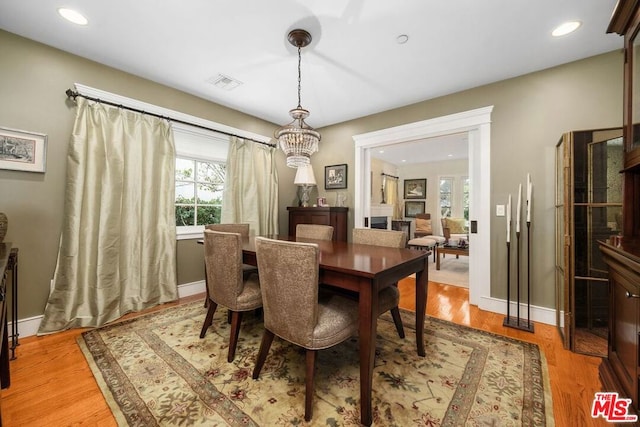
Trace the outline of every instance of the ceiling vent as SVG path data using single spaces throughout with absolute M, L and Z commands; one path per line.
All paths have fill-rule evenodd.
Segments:
M 231 77 L 221 74 L 217 74 L 206 81 L 218 88 L 225 90 L 230 91 L 234 89 L 243 84 L 244 83 Z

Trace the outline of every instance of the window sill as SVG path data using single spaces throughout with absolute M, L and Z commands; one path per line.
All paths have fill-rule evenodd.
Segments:
M 204 231 L 204 226 L 186 226 L 182 227 L 176 227 L 176 240 L 183 240 L 202 239 Z

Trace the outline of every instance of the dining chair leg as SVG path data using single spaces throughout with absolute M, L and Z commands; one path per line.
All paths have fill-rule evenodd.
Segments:
M 317 351 L 308 349 L 306 351 L 306 369 L 305 382 L 306 386 L 305 397 L 305 419 L 307 422 L 311 420 L 313 411 L 314 382 L 315 375 L 315 364 Z
M 274 333 L 265 328 L 263 335 L 257 358 L 252 377 L 254 380 L 258 378 L 267 356 L 274 338 Z
M 393 308 L 392 307 L 391 312 L 399 337 L 403 339 L 405 338 L 405 334 L 399 309 L 397 306 Z
M 207 308 L 208 307 L 210 298 L 209 298 L 208 279 L 206 264 L 206 262 L 204 263 L 205 283 L 205 290 L 206 294 L 204 303 L 204 307 Z
M 205 335 L 208 328 L 211 326 L 214 315 L 217 308 L 217 303 L 207 298 L 209 302 L 208 303 L 208 310 L 201 330 L 200 337 L 200 338 L 204 338 Z
M 232 316 L 229 346 L 228 357 L 228 362 L 232 362 L 234 359 L 239 335 L 243 312 L 234 311 L 228 310 L 231 312 Z

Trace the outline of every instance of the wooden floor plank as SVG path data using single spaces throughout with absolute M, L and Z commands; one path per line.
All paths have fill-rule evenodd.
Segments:
M 21 339 L 17 352 L 18 358 L 11 362 L 11 388 L 2 391 L 1 407 L 4 426 L 15 426 L 116 426 L 115 421 L 76 342 L 83 329 L 76 329 L 42 337 L 29 337 Z M 429 282 L 426 314 L 456 323 L 539 344 L 545 353 L 550 373 L 556 426 L 609 426 L 603 419 L 594 420 L 589 416 L 594 393 L 602 387 L 598 377 L 599 358 L 576 354 L 564 349 L 557 330 L 549 325 L 535 324 L 535 334 L 502 326 L 504 315 L 482 311 L 468 303 L 468 289 Z M 400 307 L 411 310 L 415 309 L 414 280 L 406 279 L 399 283 L 401 294 Z M 179 303 L 203 299 L 203 295 L 182 299 Z M 167 304 L 152 311 L 176 304 Z

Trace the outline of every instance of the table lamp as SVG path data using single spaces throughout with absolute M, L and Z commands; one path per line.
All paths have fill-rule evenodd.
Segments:
M 296 174 L 294 180 L 294 184 L 300 186 L 302 190 L 302 207 L 309 207 L 309 194 L 312 187 L 317 185 L 316 182 L 312 166 L 310 164 L 305 166 L 298 166 Z

